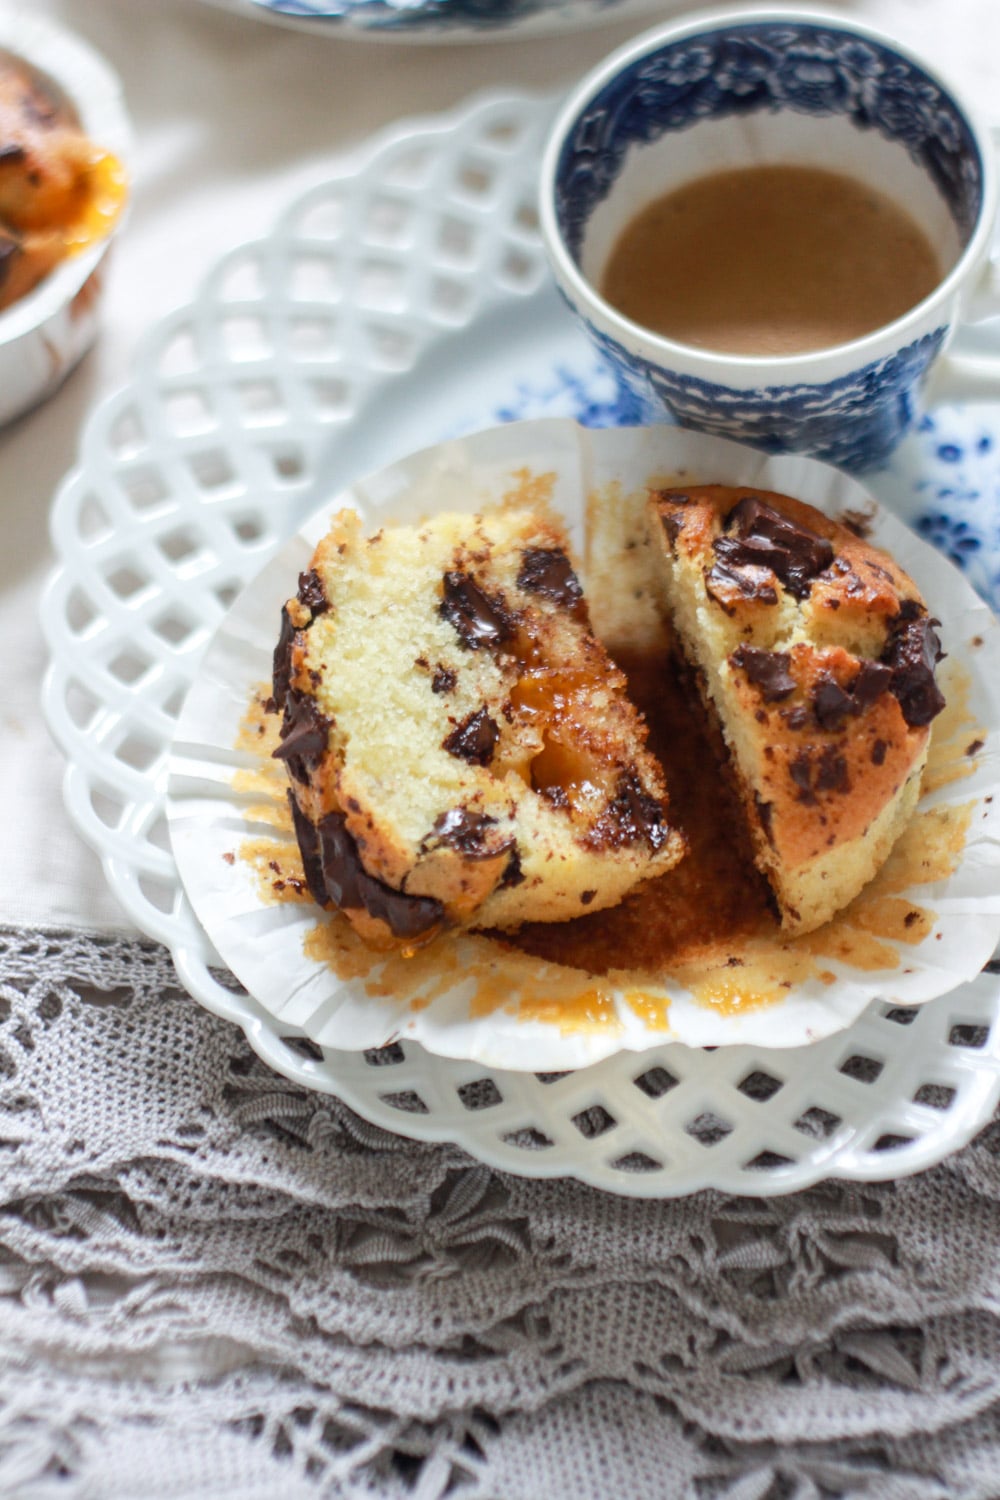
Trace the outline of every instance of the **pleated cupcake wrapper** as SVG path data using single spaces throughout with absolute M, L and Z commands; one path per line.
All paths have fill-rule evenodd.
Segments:
M 695 1045 L 801 1046 L 847 1026 L 875 999 L 898 1004 L 922 1003 L 973 978 L 995 950 L 1000 929 L 1000 626 L 957 568 L 876 503 L 858 482 L 818 462 L 794 456 L 772 457 L 727 441 L 666 427 L 588 431 L 567 420 L 545 420 L 495 428 L 414 454 L 330 498 L 242 593 L 216 631 L 182 712 L 170 762 L 168 816 L 174 851 L 188 898 L 222 960 L 276 1020 L 326 1046 L 359 1051 L 410 1037 L 437 1054 L 533 1072 L 576 1069 L 624 1048 L 639 1052 L 669 1040 Z M 473 513 L 515 493 L 528 476 L 550 476 L 550 503 L 565 519 L 574 549 L 583 556 L 587 497 L 617 483 L 623 497 L 639 495 L 648 483 L 711 482 L 760 487 L 794 495 L 835 517 L 847 512 L 871 515 L 869 537 L 909 572 L 942 625 L 944 688 L 967 696 L 967 738 L 985 742 L 965 764 L 956 747 L 957 779 L 924 796 L 918 811 L 944 803 L 968 808 L 968 828 L 957 866 L 947 878 L 899 892 L 898 898 L 935 914 L 931 931 L 916 945 L 872 935 L 900 954 L 898 967 L 873 970 L 823 958 L 827 981 L 809 977 L 766 1004 L 725 1010 L 697 998 L 674 978 L 634 988 L 539 971 L 535 960 L 514 959 L 476 935 L 450 937 L 413 961 L 407 987 L 398 988 L 405 959 L 392 960 L 393 986 L 373 984 L 373 976 L 342 979 L 316 950 L 327 917 L 310 902 L 275 902 L 262 895 L 261 867 L 285 804 L 283 780 L 241 734 L 254 695 L 268 687 L 281 610 L 336 509 L 353 505 L 372 532 L 384 523 L 410 523 L 447 509 Z M 545 1011 L 553 979 L 561 992 L 576 989 L 584 999 Z M 484 961 L 493 1005 L 482 1003 Z

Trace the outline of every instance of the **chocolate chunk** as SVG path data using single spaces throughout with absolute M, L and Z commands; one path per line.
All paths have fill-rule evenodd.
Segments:
M 285 760 L 292 775 L 301 782 L 308 782 L 308 766 L 326 751 L 332 721 L 324 715 L 312 697 L 299 693 L 294 689 L 289 689 L 286 696 L 284 721 L 281 730 L 281 743 L 272 753 L 273 758 Z
M 808 805 L 815 803 L 815 797 L 812 786 L 812 776 L 811 759 L 807 750 L 801 750 L 789 765 L 789 773 L 792 780 L 798 789 L 798 800 Z
M 879 738 L 874 741 L 871 751 L 871 762 L 876 766 L 880 766 L 884 764 L 888 747 L 887 743 L 883 738 Z
M 673 552 L 678 537 L 684 528 L 686 517 L 680 513 L 669 511 L 660 513 L 660 519 L 663 530 Z
M 293 825 L 302 860 L 306 883 L 313 900 L 320 906 L 325 906 L 329 898 L 325 886 L 316 827 L 300 808 L 290 788 L 287 795 L 293 819 Z
M 849 690 L 860 711 L 868 707 L 890 688 L 891 670 L 882 663 L 873 661 L 864 661 L 861 666 L 858 673 L 849 686 Z
M 788 768 L 791 778 L 798 789 L 798 800 L 808 805 L 814 805 L 817 792 L 829 792 L 846 793 L 850 788 L 846 759 L 839 751 L 838 745 L 826 745 L 816 757 L 815 747 L 809 747 L 799 752 Z
M 436 820 L 428 837 L 421 846 L 434 844 L 452 848 L 471 860 L 494 858 L 514 846 L 512 837 L 489 848 L 486 839 L 487 829 L 497 826 L 497 819 L 462 808 L 454 808 L 440 815 Z
M 396 890 L 365 872 L 356 842 L 347 828 L 344 814 L 335 812 L 326 815 L 319 824 L 317 831 L 325 895 L 340 909 L 367 911 L 372 917 L 386 923 L 395 938 L 406 939 L 424 935 L 443 921 L 444 907 L 434 898 L 412 896 Z
M 788 670 L 791 657 L 786 653 L 770 651 L 742 643 L 729 657 L 730 663 L 744 671 L 749 681 L 760 688 L 764 702 L 780 701 L 794 691 L 796 685 Z
M 847 716 L 857 712 L 853 697 L 836 683 L 833 677 L 828 674 L 823 674 L 816 683 L 813 696 L 813 709 L 817 723 L 824 730 L 835 731 L 841 728 Z
M 318 573 L 311 569 L 300 574 L 298 582 L 298 600 L 309 609 L 314 617 L 318 616 L 330 609 L 330 603 L 326 596 L 323 583 Z
M 432 693 L 440 694 L 452 691 L 457 681 L 457 674 L 452 670 L 438 664 L 434 673 L 431 684 Z
M 666 842 L 669 831 L 659 802 L 645 791 L 634 769 L 627 769 L 621 773 L 614 796 L 600 816 L 588 837 L 587 843 L 593 847 L 617 847 L 634 844 L 644 839 L 655 852 Z
M 572 608 L 582 600 L 583 594 L 582 588 L 566 554 L 560 549 L 526 549 L 523 554 L 517 578 L 517 585 L 527 592 L 538 594 L 563 607 Z
M 452 625 L 464 645 L 470 649 L 490 648 L 499 646 L 512 638 L 516 623 L 502 600 L 488 595 L 470 575 L 457 571 L 449 571 L 444 576 L 444 596 L 439 609 L 440 615 Z
M 880 660 L 892 670 L 889 689 L 898 700 L 905 721 L 911 727 L 925 727 L 945 706 L 945 699 L 935 680 L 934 671 L 936 664 L 944 655 L 935 628 L 940 622 L 930 618 L 915 600 L 905 600 L 892 626 Z
M 521 863 L 520 853 L 515 844 L 512 850 L 500 883 L 500 888 L 514 887 L 523 883 L 526 878 L 523 873 Z
M 837 753 L 837 747 L 829 744 L 823 750 L 819 758 L 815 783 L 817 791 L 830 791 L 838 793 L 845 793 L 850 790 L 846 761 L 843 755 Z
M 736 612 L 730 598 L 734 590 L 747 599 L 771 605 L 777 604 L 778 598 L 771 570 L 760 566 L 732 566 L 724 561 L 717 560 L 705 573 L 706 592 L 730 615 Z
M 833 732 L 840 730 L 847 716 L 858 716 L 888 690 L 892 675 L 891 670 L 881 662 L 865 661 L 846 688 L 840 686 L 829 673 L 822 674 L 817 681 L 813 696 L 813 707 L 816 721 L 822 729 Z
M 591 904 L 597 895 L 597 890 L 586 890 L 581 893 L 580 898 L 581 904 L 586 906 Z
M 803 705 L 799 704 L 790 709 L 782 711 L 782 716 L 790 729 L 797 731 L 803 729 L 810 720 L 809 710 Z
M 484 767 L 490 763 L 499 735 L 499 729 L 484 705 L 461 722 L 443 741 L 443 747 L 450 755 Z
M 288 615 L 287 608 L 282 605 L 279 639 L 274 651 L 272 661 L 272 680 L 274 703 L 278 710 L 284 709 L 290 683 L 292 650 L 296 631 Z
M 726 517 L 727 533 L 714 540 L 713 547 L 718 558 L 736 568 L 755 566 L 767 567 L 781 580 L 789 592 L 799 599 L 808 597 L 813 578 L 832 563 L 834 556 L 833 544 L 810 529 L 791 520 L 756 496 L 745 496 Z

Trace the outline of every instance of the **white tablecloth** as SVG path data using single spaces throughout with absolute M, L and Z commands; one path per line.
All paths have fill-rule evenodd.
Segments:
M 53 399 L 0 434 L 0 502 L 7 532 L 0 554 L 0 638 L 4 643 L 3 737 L 0 812 L 7 854 L 0 864 L 0 913 L 8 924 L 128 930 L 128 923 L 105 885 L 96 859 L 66 822 L 61 805 L 62 758 L 48 739 L 37 704 L 45 653 L 37 625 L 37 598 L 52 561 L 45 523 L 52 495 L 73 461 L 87 413 L 100 398 L 125 382 L 136 341 L 153 320 L 187 300 L 222 252 L 265 231 L 292 196 L 327 175 L 338 158 L 361 147 L 373 133 L 410 115 L 440 112 L 482 88 L 512 86 L 547 91 L 570 84 L 612 48 L 658 19 L 692 8 L 667 0 L 656 17 L 546 40 L 493 39 L 469 44 L 413 45 L 310 36 L 190 0 L 20 0 L 22 14 L 45 14 L 77 30 L 103 53 L 121 74 L 136 133 L 135 181 L 130 220 L 116 250 L 101 338 L 95 350 Z M 919 46 L 966 86 L 985 111 L 1000 119 L 1000 3 L 987 0 L 844 0 L 843 11 L 885 26 Z
M 820 1500 L 995 1500 L 1000 1490 L 1000 1126 L 934 1170 L 897 1184 L 831 1184 L 768 1202 L 705 1192 L 679 1203 L 619 1199 L 568 1181 L 532 1181 L 489 1171 L 452 1146 L 414 1143 L 371 1127 L 332 1097 L 296 1087 L 255 1058 L 242 1034 L 185 998 L 162 948 L 94 935 L 127 928 L 92 856 L 61 814 L 62 761 L 42 726 L 37 697 L 45 660 L 37 619 L 39 591 L 51 565 L 45 515 L 94 403 L 125 381 L 137 339 L 155 318 L 187 300 L 222 251 L 266 231 L 285 203 L 378 129 L 409 114 L 443 111 L 484 86 L 552 89 L 573 79 L 644 22 L 545 41 L 430 47 L 313 39 L 187 0 L 22 0 L 83 33 L 121 72 L 138 137 L 132 214 L 116 254 L 100 344 L 54 399 L 0 435 L 0 497 L 8 531 L 0 555 L 0 628 L 4 665 L 0 889 L 0 1494 L 23 1497 L 253 1496 L 505 1500 L 660 1500 Z M 842 10 L 879 21 L 921 44 L 992 112 L 1000 68 L 999 0 L 843 0 Z

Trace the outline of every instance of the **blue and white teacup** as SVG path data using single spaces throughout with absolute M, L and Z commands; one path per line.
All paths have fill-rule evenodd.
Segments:
M 875 29 L 809 9 L 771 8 L 702 15 L 662 26 L 619 49 L 579 85 L 558 115 L 543 158 L 541 190 L 542 233 L 557 285 L 648 421 L 675 420 L 682 425 L 754 444 L 771 452 L 800 451 L 857 471 L 882 466 L 926 400 L 1000 397 L 1000 358 L 961 356 L 949 346 L 960 325 L 1000 312 L 1000 268 L 989 258 L 998 197 L 991 135 L 932 65 Z M 712 172 L 762 164 L 806 164 L 875 185 L 921 225 L 945 270 L 933 292 L 902 316 L 859 339 L 803 354 L 758 357 L 715 352 L 655 334 L 616 311 L 597 290 L 618 235 L 643 207 L 673 189 Z

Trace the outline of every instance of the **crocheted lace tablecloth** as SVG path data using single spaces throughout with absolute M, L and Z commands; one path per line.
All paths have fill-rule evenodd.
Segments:
M 164 951 L 146 943 L 7 930 L 0 934 L 0 1486 L 3 1496 L 363 1496 L 492 1500 L 649 1496 L 696 1500 L 816 1500 L 859 1495 L 898 1500 L 992 1500 L 1000 1491 L 1000 1134 L 996 1123 L 951 1161 L 914 1179 L 881 1185 L 827 1184 L 802 1194 L 765 1201 L 703 1193 L 683 1201 L 624 1200 L 569 1182 L 533 1182 L 492 1172 L 451 1147 L 412 1143 L 369 1126 L 332 1098 L 305 1092 L 265 1068 L 235 1029 L 198 1008 L 180 989 Z

